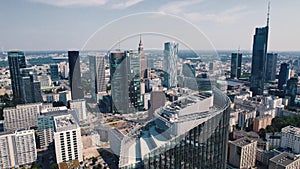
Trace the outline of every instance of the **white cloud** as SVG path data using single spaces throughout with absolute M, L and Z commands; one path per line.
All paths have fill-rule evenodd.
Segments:
M 36 2 L 46 4 L 54 6 L 62 7 L 73 6 L 100 6 L 106 4 L 108 0 L 31 0 L 29 1 Z
M 162 12 L 173 14 L 178 14 L 186 10 L 184 9 L 192 5 L 202 2 L 202 0 L 191 0 L 189 1 L 175 1 L 168 3 L 167 4 L 160 7 L 159 11 Z
M 184 17 L 194 22 L 205 21 L 207 21 L 219 23 L 233 23 L 239 19 L 243 17 L 241 16 L 245 13 L 244 12 L 245 7 L 233 7 L 235 8 L 228 9 L 228 10 L 217 13 L 207 13 L 193 12 L 189 12 L 183 13 L 183 17 Z
M 135 5 L 145 0 L 127 0 L 129 1 L 117 3 L 112 5 L 112 8 L 115 9 L 124 9 Z

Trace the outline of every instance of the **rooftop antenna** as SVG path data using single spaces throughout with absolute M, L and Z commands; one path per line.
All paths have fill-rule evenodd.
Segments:
M 267 20 L 267 26 L 269 26 L 270 14 L 270 0 L 268 2 L 268 7 Z
M 140 34 L 140 44 L 142 42 L 141 33 Z

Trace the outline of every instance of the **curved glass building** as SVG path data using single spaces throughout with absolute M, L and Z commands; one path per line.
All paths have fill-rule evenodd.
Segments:
M 126 136 L 122 140 L 120 148 L 120 154 L 119 167 L 124 169 L 135 168 L 146 168 L 157 169 L 163 168 L 206 169 L 226 169 L 226 161 L 228 134 L 229 116 L 229 109 L 230 101 L 227 96 L 222 93 L 217 89 L 207 92 L 197 92 L 189 90 L 183 91 L 181 96 L 176 101 L 168 103 L 163 107 L 156 110 L 154 114 L 155 118 L 139 128 L 132 131 Z

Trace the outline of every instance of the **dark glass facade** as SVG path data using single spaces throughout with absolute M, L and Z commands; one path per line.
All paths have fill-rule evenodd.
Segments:
M 72 99 L 74 100 L 77 99 L 83 99 L 84 95 L 83 94 L 83 90 L 81 84 L 81 79 L 80 62 L 79 51 L 68 51 L 69 69 L 69 79 L 71 90 Z
M 287 63 L 282 63 L 280 67 L 280 70 L 278 80 L 278 88 L 282 90 L 284 85 L 286 84 L 290 76 L 290 65 Z
M 266 76 L 265 74 L 266 78 L 266 81 L 275 81 L 276 77 L 276 73 L 277 59 L 278 54 L 274 53 L 268 53 L 267 55 L 267 59 Z
M 291 98 L 290 99 L 289 105 L 292 106 L 295 104 L 296 95 L 297 95 L 298 82 L 298 78 L 297 77 L 294 77 L 290 78 L 287 82 L 287 86 L 285 91 L 285 95 Z
M 253 45 L 252 59 L 251 78 L 251 84 L 250 89 L 253 93 L 253 96 L 258 95 L 262 95 L 264 90 L 265 75 L 266 69 L 266 60 L 268 41 L 268 32 L 269 28 L 267 25 L 266 27 L 260 28 L 256 28 Z
M 111 52 L 110 53 L 110 59 L 109 57 L 110 63 L 110 78 L 111 86 L 112 104 L 112 108 L 111 109 L 113 113 L 117 113 L 124 114 L 129 113 L 129 95 L 128 91 L 129 87 L 128 76 L 129 72 L 129 61 L 124 51 L 113 51 Z
M 132 168 L 140 168 L 159 169 L 163 168 L 168 169 L 177 169 L 181 168 L 188 169 L 225 169 L 226 167 L 227 146 L 228 138 L 229 112 L 229 106 L 230 102 L 228 98 L 224 95 L 218 91 L 214 91 L 214 105 L 219 108 L 216 111 L 216 115 L 181 135 L 171 138 L 169 142 L 163 145 L 156 148 L 149 153 L 144 156 L 143 160 L 137 159 L 138 162 L 134 164 L 128 166 L 122 167 L 127 169 Z M 160 134 L 164 134 L 163 130 Z
M 231 77 L 232 79 L 237 78 L 238 80 L 241 76 L 241 70 L 242 54 L 240 53 L 232 53 L 231 58 Z
M 13 98 L 16 103 L 22 103 L 21 94 L 20 78 L 21 74 L 21 68 L 26 68 L 26 64 L 24 52 L 18 51 L 10 51 L 12 52 L 8 52 L 8 60 L 10 71 L 11 81 L 13 94 Z
M 58 65 L 56 64 L 51 64 L 50 66 L 50 70 L 51 80 L 54 81 L 58 81 L 59 80 L 59 76 Z

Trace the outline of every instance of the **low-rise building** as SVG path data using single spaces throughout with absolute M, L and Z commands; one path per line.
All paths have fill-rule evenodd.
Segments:
M 269 169 L 299 169 L 300 167 L 300 158 L 297 156 L 296 155 L 285 152 L 282 153 L 274 157 L 269 160 Z
M 259 132 L 260 129 L 265 129 L 267 126 L 272 124 L 272 119 L 273 119 L 271 115 L 261 115 L 263 116 L 259 116 L 255 118 L 254 117 L 253 131 L 258 132 Z
M 242 168 L 250 168 L 255 166 L 256 153 L 257 145 L 257 141 L 250 139 L 246 137 L 244 137 L 234 141 L 229 141 L 228 159 L 229 164 L 233 166 L 233 167 Z

